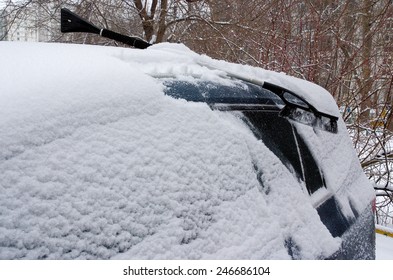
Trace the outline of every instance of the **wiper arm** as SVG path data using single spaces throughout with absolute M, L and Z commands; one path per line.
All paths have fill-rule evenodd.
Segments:
M 289 90 L 271 83 L 264 82 L 262 87 L 274 93 L 280 97 L 286 105 L 281 111 L 280 115 L 301 123 L 324 130 L 329 132 L 336 133 L 338 132 L 338 127 L 337 125 L 338 117 L 325 113 L 321 112 L 304 99 Z
M 285 103 L 285 107 L 281 110 L 280 115 L 289 119 L 324 130 L 329 132 L 336 133 L 338 132 L 338 124 L 337 126 L 338 117 L 322 112 L 317 109 L 304 99 L 295 93 L 287 89 L 268 82 L 257 79 L 251 79 L 245 76 L 212 66 L 202 62 L 197 63 L 210 69 L 219 70 L 223 71 L 227 75 L 232 78 L 238 79 L 264 88 L 274 93 Z

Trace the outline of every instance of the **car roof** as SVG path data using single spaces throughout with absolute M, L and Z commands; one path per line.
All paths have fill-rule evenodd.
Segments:
M 175 76 L 179 78 L 193 76 L 197 78 L 204 79 L 211 81 L 218 80 L 222 82 L 224 77 L 233 77 L 260 84 L 267 82 L 287 89 L 295 93 L 301 97 L 314 107 L 320 112 L 338 117 L 340 114 L 337 106 L 333 98 L 328 91 L 317 85 L 308 81 L 296 78 L 285 74 L 267 70 L 257 67 L 226 62 L 226 61 L 213 59 L 205 55 L 199 55 L 189 49 L 184 44 L 162 43 L 151 46 L 146 50 L 128 49 L 124 49 L 120 50 L 114 47 L 105 47 L 89 46 L 90 53 L 94 52 L 99 55 L 107 54 L 111 55 L 136 68 L 141 70 L 146 74 L 157 77 L 162 77 Z M 7 44 L 7 42 L 2 42 L 3 46 Z

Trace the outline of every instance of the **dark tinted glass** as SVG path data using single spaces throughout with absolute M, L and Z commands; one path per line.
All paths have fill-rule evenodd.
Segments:
M 308 147 L 289 120 L 281 117 L 275 112 L 268 112 L 261 110 L 255 110 L 253 111 L 244 111 L 243 113 L 247 123 L 252 129 L 256 137 L 262 140 L 267 147 L 287 166 L 289 170 L 294 170 L 298 178 L 304 182 L 309 193 L 311 194 L 320 188 L 325 187 L 325 183 L 321 169 L 319 168 Z
M 170 96 L 196 102 L 204 102 L 210 104 L 219 103 L 229 105 L 224 110 L 232 110 L 241 111 L 244 117 L 243 119 L 252 130 L 257 138 L 263 141 L 266 146 L 279 158 L 288 169 L 295 172 L 297 177 L 304 182 L 310 194 L 314 192 L 318 189 L 325 186 L 323 175 L 308 147 L 289 120 L 281 116 L 278 108 L 282 108 L 285 104 L 277 95 L 266 89 L 260 86 L 249 83 L 243 81 L 234 83 L 234 85 L 224 85 L 216 83 L 203 81 L 195 82 L 180 81 L 172 79 L 164 80 L 164 85 L 166 86 L 165 93 Z M 234 106 L 234 104 L 244 104 L 244 106 Z M 271 107 L 277 108 L 271 111 Z M 252 106 L 254 105 L 265 105 L 263 106 Z
M 191 82 L 168 79 L 169 80 L 164 81 L 165 89 L 165 93 L 170 96 L 196 102 L 216 103 L 235 104 L 251 104 L 274 105 L 284 105 L 283 101 L 275 94 L 270 91 L 265 89 L 260 86 L 245 82 L 233 82 L 233 85 L 224 85 L 207 81 Z

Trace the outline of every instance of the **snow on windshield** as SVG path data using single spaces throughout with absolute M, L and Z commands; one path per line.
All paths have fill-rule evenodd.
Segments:
M 222 72 L 194 64 L 196 54 L 183 55 L 179 65 L 174 58 L 184 51 L 182 46 L 173 46 L 172 55 L 168 55 L 169 44 L 142 51 L 117 48 L 53 44 L 1 43 L 0 91 L 0 259 L 38 258 L 73 259 L 129 258 L 144 259 L 164 258 L 205 259 L 290 259 L 284 244 L 292 243 L 301 249 L 301 258 L 315 258 L 333 253 L 340 246 L 340 240 L 332 237 L 322 224 L 307 195 L 294 177 L 262 142 L 257 140 L 246 126 L 231 113 L 213 111 L 205 104 L 176 100 L 163 94 L 163 85 L 148 73 L 163 71 L 185 75 L 178 70 L 182 68 L 207 79 L 221 79 Z M 257 177 L 256 168 L 270 191 L 268 195 L 262 189 Z

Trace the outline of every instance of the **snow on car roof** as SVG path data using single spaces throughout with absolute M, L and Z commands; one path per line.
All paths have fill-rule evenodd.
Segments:
M 335 252 L 341 243 L 321 223 L 318 215 L 298 180 L 284 167 L 279 159 L 232 113 L 212 111 L 206 104 L 177 100 L 164 95 L 163 86 L 152 74 L 199 75 L 208 79 L 222 79 L 223 70 L 211 70 L 206 64 L 237 70 L 237 66 L 194 54 L 180 45 L 161 44 L 145 50 L 59 44 L 35 44 L 0 42 L 0 173 L 0 259 L 72 258 L 213 259 L 290 258 L 284 244 L 292 243 L 301 248 L 302 258 L 315 258 Z M 281 75 L 246 67 L 253 76 L 261 78 L 258 73 L 271 73 L 270 79 L 280 80 Z M 262 189 L 255 174 L 257 168 L 270 191 L 267 196 Z
M 207 79 L 213 79 L 225 75 L 237 77 L 260 84 L 267 82 L 280 86 L 294 92 L 307 101 L 320 112 L 336 116 L 340 115 L 338 108 L 333 98 L 330 93 L 321 87 L 313 83 L 281 73 L 271 71 L 256 67 L 231 63 L 225 61 L 213 59 L 205 55 L 200 55 L 193 52 L 182 44 L 161 43 L 150 47 L 141 55 L 141 53 L 132 52 L 122 58 L 139 63 L 146 73 L 159 76 L 172 75 L 188 75 L 192 74 Z

